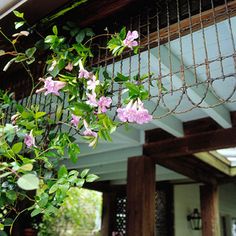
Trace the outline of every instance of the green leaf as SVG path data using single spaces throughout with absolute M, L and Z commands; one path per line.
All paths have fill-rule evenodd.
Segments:
M 86 182 L 93 182 L 99 178 L 98 176 L 93 174 L 89 174 L 86 178 Z
M 46 115 L 46 112 L 37 112 L 35 115 L 35 119 L 38 119 Z
M 19 142 L 15 144 L 12 146 L 12 151 L 16 154 L 17 154 L 22 150 L 23 144 L 22 142 Z
M 67 176 L 68 172 L 66 166 L 64 165 L 62 165 L 58 171 L 58 178 L 61 178 Z
M 44 42 L 47 43 L 51 44 L 55 42 L 58 38 L 56 35 L 49 35 L 45 38 Z
M 48 194 L 46 193 L 42 193 L 40 196 L 40 200 L 37 202 L 38 204 L 41 208 L 46 206 L 48 202 L 49 198 Z
M 25 21 L 22 21 L 18 22 L 14 22 L 15 24 L 15 29 L 17 29 L 24 25 L 25 23 Z
M 57 208 L 52 205 L 49 205 L 49 207 L 45 209 L 45 214 L 47 214 L 51 215 L 52 214 L 56 214 L 58 210 Z
M 121 73 L 117 73 L 117 75 L 115 79 L 114 78 L 115 82 L 124 82 L 129 80 L 130 78 L 130 77 L 122 75 Z
M 54 186 L 53 184 L 49 190 L 49 194 L 51 194 L 57 191 L 58 187 L 59 187 L 58 184 L 54 184 Z
M 58 35 L 58 30 L 56 25 L 54 25 L 52 29 L 53 33 L 56 35 Z
M 123 41 L 125 39 L 126 35 L 126 27 L 123 27 L 120 32 L 119 35 L 119 36 Z
M 76 143 L 72 143 L 69 145 L 68 152 L 69 156 L 72 162 L 75 163 L 77 162 L 78 158 L 78 154 L 80 153 L 80 149 L 78 145 Z
M 26 59 L 26 63 L 29 65 L 32 64 L 35 60 L 35 58 L 33 57 L 27 60 Z
M 11 172 L 6 172 L 0 175 L 0 179 L 5 177 L 13 173 Z
M 25 190 L 33 190 L 38 189 L 39 185 L 39 179 L 36 175 L 32 174 L 26 174 L 22 176 L 18 179 L 17 183 L 19 187 Z
M 6 193 L 6 197 L 11 200 L 14 201 L 17 199 L 17 195 L 15 191 L 13 190 L 8 190 Z
M 85 181 L 84 179 L 78 178 L 76 182 L 76 186 L 78 187 L 82 187 L 84 185 Z
M 11 226 L 12 222 L 13 224 L 13 219 L 11 218 L 6 218 L 4 222 L 4 226 Z
M 20 170 L 27 171 L 31 171 L 33 169 L 33 165 L 31 163 L 27 163 L 29 164 L 26 164 L 20 167 Z
M 4 50 L 0 50 L 0 56 L 1 56 L 5 55 L 5 51 Z
M 28 48 L 25 52 L 26 56 L 29 58 L 31 58 L 34 54 L 36 51 L 36 47 L 31 47 L 33 48 Z
M 84 29 L 86 36 L 91 37 L 93 37 L 95 35 L 92 29 L 90 28 L 86 28 Z
M 77 43 L 81 43 L 84 39 L 85 37 L 85 33 L 82 29 L 77 35 L 75 39 Z
M 103 71 L 103 75 L 106 81 L 107 80 L 111 80 L 111 78 L 108 73 L 107 71 Z
M 24 13 L 20 13 L 19 11 L 14 10 L 13 12 L 16 17 L 24 19 Z
M 140 91 L 139 86 L 129 82 L 125 83 L 125 85 L 129 90 L 130 95 L 137 94 L 139 94 Z
M 31 217 L 33 217 L 41 213 L 42 211 L 42 209 L 38 208 L 34 209 L 31 213 Z
M 81 178 L 85 178 L 86 174 L 87 175 L 89 171 L 89 169 L 84 169 L 81 173 L 81 175 L 80 173 Z

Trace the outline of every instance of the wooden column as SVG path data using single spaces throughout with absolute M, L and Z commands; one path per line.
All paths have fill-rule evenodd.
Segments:
M 155 236 L 155 165 L 151 158 L 147 157 L 133 157 L 128 159 L 128 167 L 127 190 L 127 214 L 128 218 L 127 225 L 127 236 Z
M 115 200 L 116 194 L 114 193 L 103 193 L 103 201 L 102 218 L 102 226 L 101 230 L 102 236 L 108 236 L 112 235 L 114 224 L 115 215 L 114 217 L 115 206 Z
M 205 186 L 200 186 L 200 196 L 201 206 L 202 226 L 202 236 L 220 236 L 220 232 L 219 225 L 220 225 L 219 218 L 219 212 L 218 191 L 218 186 L 214 185 L 203 185 Z

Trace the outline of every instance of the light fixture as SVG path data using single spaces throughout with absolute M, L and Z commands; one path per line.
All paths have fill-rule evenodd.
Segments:
M 198 209 L 196 207 L 191 214 L 187 215 L 187 219 L 190 223 L 192 230 L 201 230 L 202 226 L 202 222 L 200 213 Z

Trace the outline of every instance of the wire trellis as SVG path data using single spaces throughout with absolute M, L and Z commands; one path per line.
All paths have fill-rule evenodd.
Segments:
M 98 48 L 99 57 L 93 61 L 94 65 L 101 66 L 107 71 L 111 73 L 112 77 L 117 73 L 123 73 L 128 76 L 147 74 L 147 79 L 143 80 L 138 80 L 136 84 L 143 84 L 148 92 L 149 96 L 149 101 L 155 103 L 155 107 L 151 111 L 156 119 L 173 114 L 179 114 L 188 112 L 196 108 L 207 109 L 212 109 L 218 106 L 235 103 L 236 99 L 235 93 L 236 87 L 236 82 L 235 78 L 236 74 L 235 32 L 236 22 L 235 18 L 236 12 L 236 5 L 235 1 L 215 1 L 211 0 L 207 1 L 173 0 L 175 1 L 167 0 L 160 5 L 159 1 L 155 1 L 140 14 L 131 17 L 126 25 L 129 30 L 138 30 L 140 37 L 140 42 L 141 47 L 137 55 L 133 55 L 130 51 L 126 51 L 117 59 L 112 58 L 109 53 L 104 54 L 100 48 Z M 125 90 L 121 85 L 118 87 L 113 87 L 112 92 L 117 98 L 118 103 L 112 105 L 120 107 L 121 102 L 121 97 Z M 159 106 L 165 109 L 165 114 L 158 115 Z M 120 28 L 117 24 L 115 28 Z
M 107 25 L 108 30 L 113 32 L 119 29 L 124 25 L 130 30 L 137 30 L 140 36 L 139 40 L 140 48 L 136 56 L 129 50 L 124 51 L 122 55 L 117 58 L 112 57 L 110 53 L 102 47 L 96 45 L 105 45 L 107 38 L 92 42 L 91 46 L 97 53 L 90 63 L 91 66 L 97 66 L 101 68 L 100 79 L 103 80 L 102 71 L 107 71 L 110 75 L 112 79 L 112 86 L 110 92 L 113 96 L 112 108 L 110 113 L 115 117 L 115 110 L 123 105 L 126 89 L 122 84 L 114 83 L 114 78 L 118 72 L 131 77 L 137 75 L 139 79 L 135 83 L 144 86 L 148 93 L 148 100 L 150 101 L 145 104 L 156 120 L 172 114 L 180 114 L 192 111 L 193 109 L 200 108 L 204 110 L 236 103 L 236 38 L 236 1 L 220 0 L 171 0 L 159 1 L 148 1 L 146 6 L 141 12 L 134 14 L 124 20 L 117 17 L 117 21 Z M 45 98 L 41 95 L 35 95 L 31 98 L 37 100 L 39 104 L 45 104 Z M 58 109 L 58 105 L 55 105 L 51 99 L 48 109 L 52 113 Z M 63 101 L 62 108 L 66 108 L 66 97 L 64 94 Z M 146 79 L 141 80 L 142 74 L 147 74 Z M 159 108 L 163 108 L 165 112 L 159 113 Z M 27 103 L 27 98 L 24 98 L 21 103 Z M 64 118 L 68 115 L 64 113 Z M 97 28 L 103 28 L 101 25 Z

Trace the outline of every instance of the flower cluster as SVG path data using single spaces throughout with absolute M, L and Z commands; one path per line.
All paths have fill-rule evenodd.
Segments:
M 45 96 L 46 95 L 51 93 L 57 96 L 61 95 L 59 94 L 59 90 L 65 87 L 66 86 L 66 82 L 52 80 L 52 77 L 47 77 L 46 79 L 40 78 L 39 80 L 44 82 L 44 87 L 40 89 L 36 90 L 36 93 L 45 92 Z
M 33 135 L 33 130 L 31 130 L 29 134 L 26 135 L 24 139 L 24 143 L 26 144 L 27 148 L 29 148 L 33 146 L 36 147 L 35 142 L 35 137 Z
M 122 122 L 133 122 L 138 124 L 142 124 L 150 122 L 152 119 L 152 115 L 150 115 L 147 109 L 145 109 L 143 104 L 139 98 L 138 100 L 134 102 L 132 99 L 125 108 L 119 108 L 117 109 L 118 117 Z

